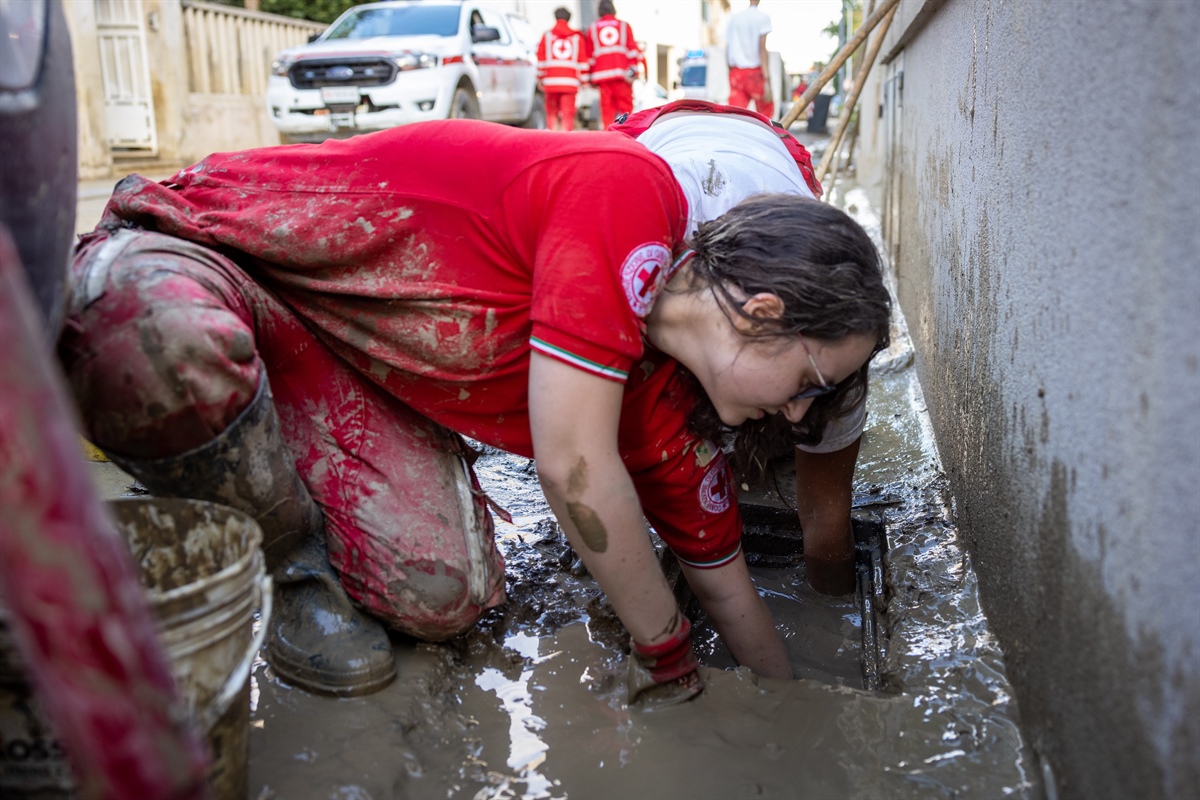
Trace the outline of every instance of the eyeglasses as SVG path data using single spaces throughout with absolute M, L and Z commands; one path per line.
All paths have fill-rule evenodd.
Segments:
M 836 385 L 828 383 L 819 369 L 811 352 L 804 340 L 803 336 L 798 337 L 814 371 L 820 383 L 817 385 L 811 386 L 792 396 L 791 400 L 816 398 L 831 393 L 837 389 Z

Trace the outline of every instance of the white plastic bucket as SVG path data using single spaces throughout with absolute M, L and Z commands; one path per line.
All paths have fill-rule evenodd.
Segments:
M 208 777 L 213 796 L 222 800 L 238 800 L 247 796 L 250 670 L 268 626 L 271 604 L 271 584 L 264 569 L 259 525 L 249 516 L 225 506 L 194 500 L 143 497 L 114 500 L 109 505 L 139 570 L 180 695 L 198 731 L 207 736 L 212 759 Z M 0 757 L 0 795 L 25 798 L 70 796 L 71 779 L 62 752 L 38 714 L 30 710 L 30 690 L 21 677 L 15 651 L 0 617 L 0 735 L 7 741 L 20 741 L 16 755 L 24 757 L 20 764 Z M 261 625 L 256 636 L 253 630 L 254 614 L 261 608 Z

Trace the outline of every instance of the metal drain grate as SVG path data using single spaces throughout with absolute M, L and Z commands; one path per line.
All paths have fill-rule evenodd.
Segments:
M 886 636 L 884 613 L 886 606 L 883 560 L 886 543 L 882 519 L 872 512 L 856 511 L 852 513 L 852 527 L 855 540 L 857 581 L 855 600 L 861 615 L 861 660 L 862 688 L 872 691 L 881 690 L 880 674 Z M 743 549 L 752 574 L 758 570 L 803 569 L 803 540 L 796 511 L 777 507 L 742 503 L 743 527 Z M 673 555 L 664 547 L 661 559 L 663 570 L 681 608 L 694 620 L 703 615 Z

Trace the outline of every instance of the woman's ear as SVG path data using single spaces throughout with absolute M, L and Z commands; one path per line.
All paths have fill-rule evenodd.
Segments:
M 751 318 L 740 315 L 734 315 L 734 324 L 738 331 L 746 335 L 761 335 L 769 321 L 781 319 L 784 313 L 784 303 L 776 294 L 765 292 L 760 292 L 747 299 L 742 305 L 742 311 Z

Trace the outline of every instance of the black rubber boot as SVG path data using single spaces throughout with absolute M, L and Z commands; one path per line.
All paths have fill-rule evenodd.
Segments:
M 179 456 L 153 460 L 133 460 L 108 452 L 110 459 L 158 496 L 192 498 L 224 504 L 254 516 L 263 529 L 265 561 L 275 583 L 275 600 L 266 647 L 266 659 L 279 677 L 289 683 L 314 692 L 344 696 L 366 695 L 387 686 L 396 676 L 392 645 L 381 623 L 353 604 L 328 560 L 323 515 L 300 478 L 280 431 L 280 424 L 265 376 L 253 401 L 230 426 L 213 441 Z

